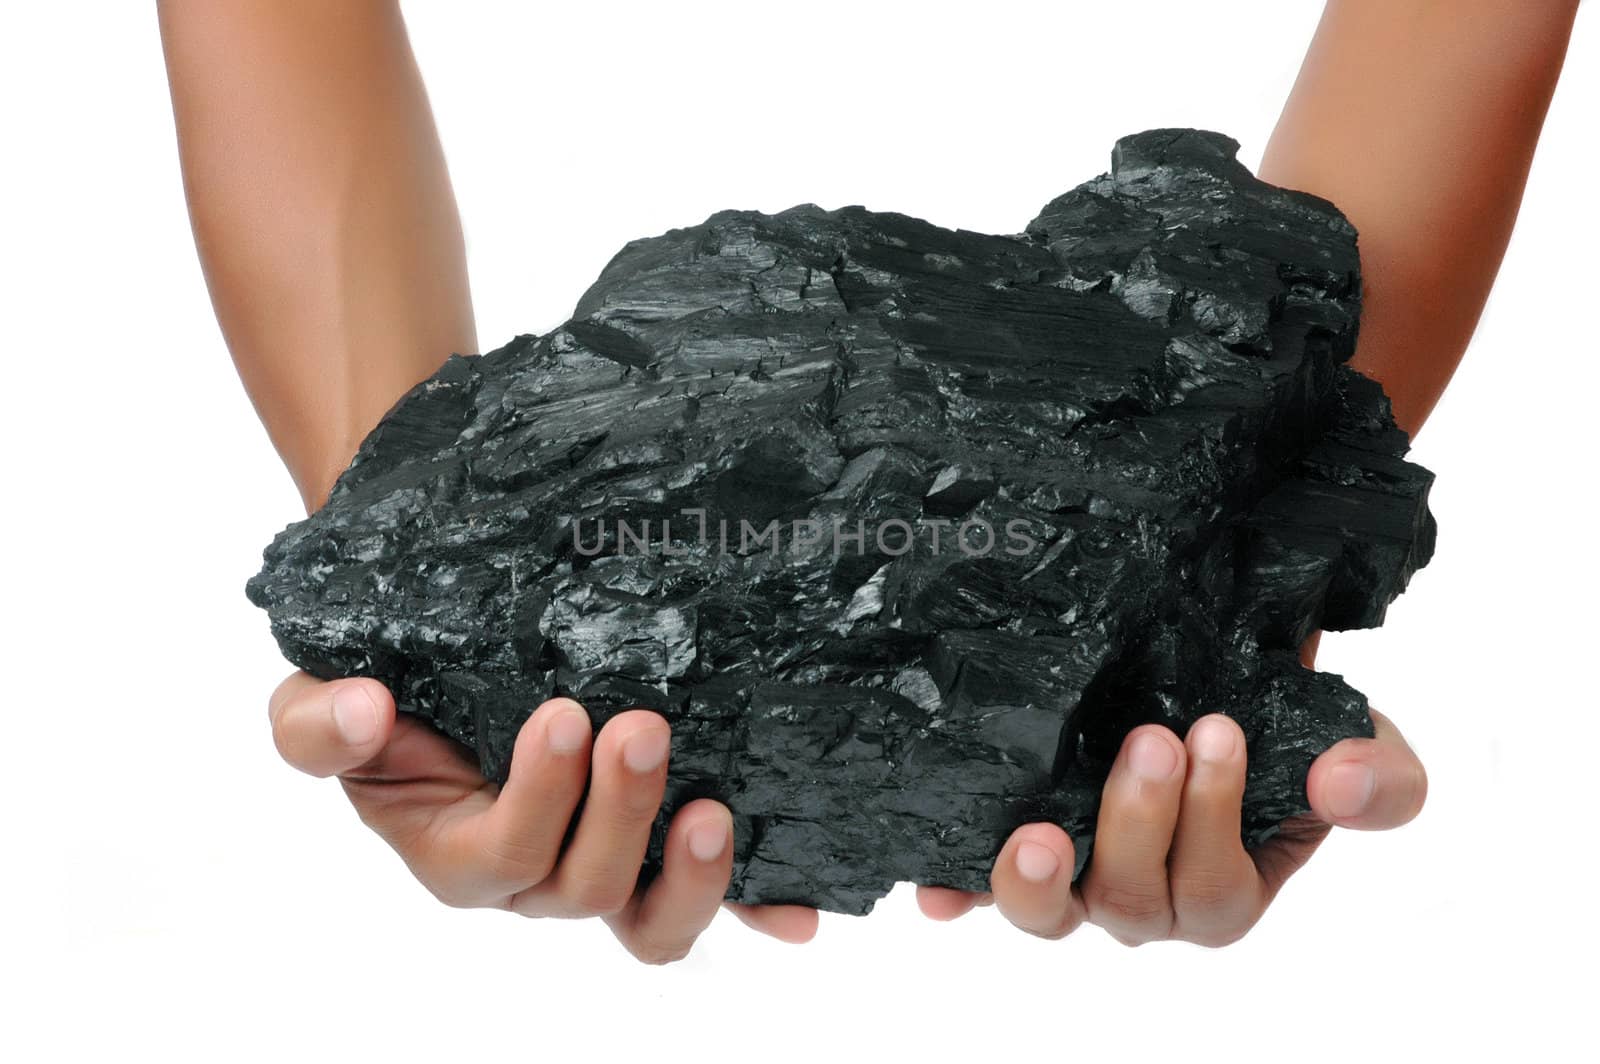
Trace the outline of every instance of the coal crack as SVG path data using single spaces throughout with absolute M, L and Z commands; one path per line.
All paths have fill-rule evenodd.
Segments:
M 289 660 L 321 677 L 375 676 L 400 705 L 472 751 L 488 779 L 504 780 L 518 728 L 541 700 L 561 693 L 582 702 L 597 727 L 623 708 L 652 707 L 673 724 L 668 789 L 643 872 L 653 874 L 671 812 L 700 795 L 726 802 L 737 825 L 730 899 L 863 913 L 898 880 L 982 891 L 1006 835 L 1030 819 L 1059 823 L 1075 841 L 1079 874 L 1091 851 L 1100 789 L 1124 734 L 1144 721 L 1184 730 L 1205 712 L 1228 712 L 1249 739 L 1243 837 L 1255 845 L 1301 811 L 1310 760 L 1342 737 L 1373 734 L 1364 698 L 1336 676 L 1302 669 L 1294 649 L 1314 630 L 1373 626 L 1434 549 L 1428 472 L 1410 463 L 1380 387 L 1346 366 L 1357 339 L 1361 292 L 1355 230 L 1331 203 L 1255 180 L 1220 134 L 1160 129 L 1119 140 L 1111 171 L 1056 198 L 1017 236 L 954 231 L 898 214 L 802 205 L 772 216 L 737 210 L 624 247 L 561 327 L 478 356 L 456 356 L 403 398 L 369 435 L 321 510 L 278 535 L 248 588 Z

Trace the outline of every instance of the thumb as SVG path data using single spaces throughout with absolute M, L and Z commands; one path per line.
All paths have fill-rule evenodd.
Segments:
M 1326 751 L 1314 761 L 1307 779 L 1307 795 L 1315 815 L 1329 824 L 1360 830 L 1384 830 L 1406 824 L 1420 812 L 1427 794 L 1427 779 L 1424 767 L 1391 721 L 1375 710 L 1370 710 L 1376 737 L 1345 739 Z
M 365 677 L 322 682 L 302 670 L 286 678 L 269 699 L 269 713 L 275 745 L 284 760 L 302 772 L 321 777 L 345 773 L 371 760 L 385 745 L 394 727 L 395 707 L 392 696 L 380 682 Z

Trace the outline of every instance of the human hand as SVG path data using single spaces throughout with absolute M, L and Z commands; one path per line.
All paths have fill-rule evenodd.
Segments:
M 1163 725 L 1144 725 L 1129 732 L 1107 779 L 1098 816 L 1093 857 L 1079 884 L 1070 882 L 1075 850 L 1067 834 L 1053 823 L 1026 824 L 1013 833 L 995 861 L 989 895 L 919 886 L 918 903 L 928 917 L 947 921 L 990 901 L 1015 925 L 1040 937 L 1063 938 L 1085 921 L 1098 924 L 1127 946 L 1171 938 L 1218 947 L 1238 940 L 1257 922 L 1285 881 L 1306 862 L 1334 826 L 1381 831 L 1408 823 L 1420 810 L 1428 789 L 1423 767 L 1390 720 L 1373 709 L 1375 737 L 1344 739 L 1315 759 L 1307 779 L 1307 796 L 1313 813 L 1286 821 L 1278 834 L 1250 851 L 1241 841 L 1241 809 L 1246 767 L 1245 737 L 1237 724 L 1219 713 L 1198 720 L 1182 741 Z
M 733 845 L 731 815 L 722 804 L 706 799 L 694 800 L 675 813 L 666 839 L 662 872 L 644 889 L 636 882 L 665 786 L 670 730 L 666 720 L 647 710 L 624 711 L 594 734 L 586 713 L 572 699 L 556 698 L 540 705 L 519 731 L 506 784 L 490 784 L 456 745 L 418 720 L 397 713 L 391 693 L 377 680 L 358 678 L 324 682 L 298 671 L 277 687 L 268 704 L 274 740 L 286 762 L 314 776 L 337 776 L 364 823 L 393 847 L 424 886 L 448 906 L 502 908 L 528 917 L 601 917 L 629 953 L 649 964 L 682 959 L 714 916 L 730 881 Z M 814 936 L 818 920 L 815 910 L 797 906 L 741 906 L 726 906 L 754 929 L 787 942 L 801 943 Z M 569 844 L 562 845 L 580 798 L 584 802 Z

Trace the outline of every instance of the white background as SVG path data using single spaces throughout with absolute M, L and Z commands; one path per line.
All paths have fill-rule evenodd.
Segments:
M 924 921 L 903 886 L 865 920 L 825 915 L 816 942 L 798 949 L 760 939 L 724 914 L 684 964 L 656 969 L 632 964 L 598 924 L 542 922 L 440 908 L 357 819 L 333 782 L 298 777 L 275 757 L 263 707 L 286 667 L 242 588 L 269 537 L 301 510 L 237 382 L 212 317 L 187 227 L 154 14 L 147 2 L 10 5 L 0 39 L 6 154 L 0 169 L 4 604 L 0 1058 L 77 1060 L 92 1052 L 165 1058 L 901 1060 L 1000 1058 L 1355 1060 L 1577 1052 L 1593 1002 L 1597 699 L 1591 619 L 1597 592 L 1592 490 L 1597 412 L 1595 106 L 1600 100 L 1600 24 L 1583 12 L 1498 287 L 1467 359 L 1413 455 L 1438 473 L 1439 551 L 1380 631 L 1328 637 L 1323 658 L 1401 724 L 1431 770 L 1431 805 L 1412 826 L 1385 836 L 1334 836 L 1246 941 L 1220 952 L 1175 943 L 1126 950 L 1092 927 L 1056 944 L 1029 939 L 986 910 L 949 926 Z M 621 244 L 732 207 L 866 204 L 978 230 L 1015 232 L 1057 193 L 1105 169 L 1114 138 L 1147 127 L 1194 124 L 1231 133 L 1255 165 L 1318 16 L 1314 3 L 768 4 L 407 4 L 464 217 L 482 344 L 553 327 Z

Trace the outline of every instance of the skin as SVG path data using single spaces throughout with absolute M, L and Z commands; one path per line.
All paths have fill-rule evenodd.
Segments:
M 365 434 L 406 390 L 432 373 L 448 353 L 478 351 L 459 217 L 422 81 L 395 0 L 158 0 L 190 219 L 218 322 L 247 391 L 310 512 L 319 507 Z M 1367 303 L 1355 365 L 1385 383 L 1400 424 L 1414 434 L 1441 393 L 1471 336 L 1509 237 L 1536 140 L 1563 59 L 1577 0 L 1332 0 L 1260 167 L 1263 179 L 1317 193 L 1338 203 L 1360 230 Z M 631 954 L 653 964 L 682 958 L 717 912 L 731 872 L 732 818 L 719 802 L 696 800 L 677 812 L 668 834 L 663 873 L 641 891 L 636 877 L 664 788 L 669 727 L 646 709 L 619 714 L 594 736 L 580 707 L 565 698 L 539 705 L 519 734 L 507 784 L 488 784 L 457 746 L 397 711 L 389 691 L 370 678 L 322 682 L 297 671 L 268 700 L 273 739 L 286 762 L 311 775 L 337 777 L 360 816 L 447 905 L 503 908 L 526 916 L 601 917 Z M 1306 790 L 1312 811 L 1253 852 L 1239 842 L 1246 751 L 1238 726 L 1220 714 L 1203 718 L 1183 738 L 1152 724 L 1129 734 L 1105 787 L 1093 863 L 1074 885 L 1072 843 L 1054 824 L 1023 825 L 998 854 L 989 895 L 919 887 L 923 912 L 944 920 L 991 902 L 1018 928 L 1053 939 L 1093 921 L 1127 944 L 1174 938 L 1218 946 L 1244 935 L 1333 826 L 1376 831 L 1409 822 L 1426 798 L 1425 771 L 1391 722 L 1374 710 L 1377 738 L 1342 741 L 1314 762 Z M 748 925 L 786 942 L 804 942 L 816 932 L 817 913 L 799 906 L 727 907 Z
M 1365 304 L 1354 366 L 1384 384 L 1399 425 L 1415 436 L 1449 381 L 1471 338 L 1510 238 L 1539 133 L 1564 60 L 1578 0 L 1331 0 L 1258 169 L 1263 180 L 1319 195 L 1339 205 L 1359 231 Z M 988 896 L 921 887 L 918 902 L 929 917 L 949 920 L 990 901 L 1018 927 L 1044 937 L 1059 938 L 1086 922 L 1098 924 L 1127 945 L 1174 938 L 1213 947 L 1232 943 L 1253 927 L 1286 880 L 1306 862 L 1333 827 L 1380 831 L 1407 823 L 1419 813 L 1428 789 L 1423 767 L 1389 718 L 1373 710 L 1376 738 L 1341 741 L 1314 761 L 1306 786 L 1311 815 L 1290 821 L 1274 839 L 1249 852 L 1240 843 L 1240 804 L 1247 766 L 1241 730 L 1218 714 L 1199 720 L 1183 739 L 1157 724 L 1136 729 L 1127 737 L 1105 787 L 1093 860 L 1078 884 L 1068 882 L 1075 854 L 1068 836 L 1053 824 L 1028 824 L 1013 834 L 997 860 Z M 1317 645 L 1313 637 L 1301 654 L 1310 668 Z
M 320 506 L 365 434 L 405 391 L 431 374 L 449 353 L 478 351 L 461 227 L 442 151 L 398 6 L 390 0 L 161 0 L 158 9 L 192 228 L 218 321 L 248 393 L 310 511 Z M 662 799 L 669 728 L 662 716 L 642 710 L 619 714 L 594 736 L 569 699 L 541 704 L 519 733 L 507 785 L 491 786 L 454 744 L 397 711 L 390 692 L 370 678 L 323 683 L 297 671 L 279 686 L 268 703 L 274 741 L 286 762 L 314 776 L 337 776 L 363 821 L 393 846 L 418 879 L 447 905 L 500 907 L 528 916 L 601 917 L 636 958 L 657 963 L 681 958 L 717 912 L 731 872 L 731 817 L 716 801 L 693 801 L 676 814 L 668 834 L 663 872 L 647 890 L 635 890 L 648 832 Z M 812 937 L 818 915 L 805 907 L 730 907 L 745 923 L 786 942 Z M 589 789 L 568 847 L 560 846 L 587 784 Z

